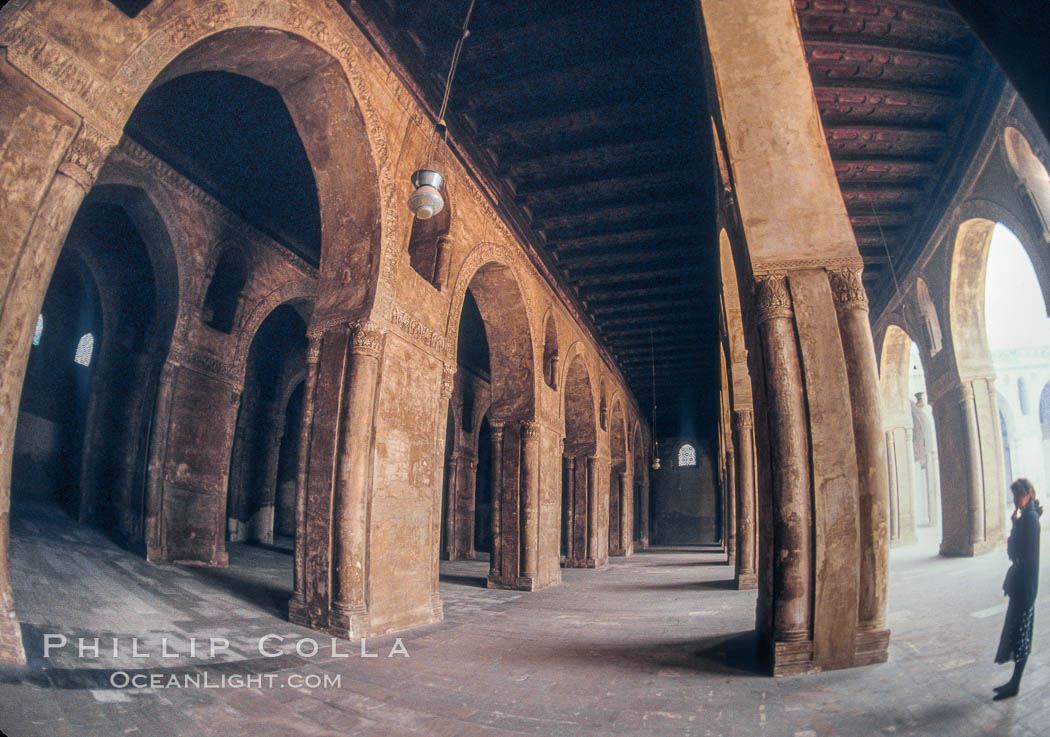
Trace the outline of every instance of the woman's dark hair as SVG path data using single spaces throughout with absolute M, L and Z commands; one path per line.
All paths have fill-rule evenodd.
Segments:
M 1011 491 L 1015 497 L 1023 497 L 1030 494 L 1034 499 L 1036 495 L 1035 489 L 1032 483 L 1026 478 L 1018 478 L 1010 486 Z
M 1043 510 L 1042 506 L 1036 498 L 1036 492 L 1033 484 L 1026 478 L 1017 478 L 1010 486 L 1011 491 L 1016 499 L 1022 498 L 1029 495 L 1039 514 L 1041 515 Z

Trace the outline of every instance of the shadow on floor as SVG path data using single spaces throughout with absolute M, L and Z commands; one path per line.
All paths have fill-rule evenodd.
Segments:
M 650 673 L 671 669 L 689 673 L 706 673 L 765 677 L 769 676 L 769 668 L 759 652 L 759 636 L 754 630 L 713 636 L 697 640 L 680 640 L 648 643 L 584 642 L 553 642 L 543 647 L 531 647 L 516 655 L 517 660 L 534 660 L 549 667 L 552 662 L 574 667 L 592 665 L 603 668 L 615 667 L 623 670 Z
M 201 583 L 229 594 L 270 614 L 283 618 L 287 615 L 287 606 L 292 594 L 291 588 L 261 580 L 253 570 L 232 566 L 224 568 L 193 566 L 180 566 L 180 568 Z
M 487 579 L 484 577 L 463 575 L 444 573 L 439 574 L 440 583 L 446 583 L 481 588 L 487 588 Z
M 693 591 L 716 590 L 736 590 L 735 579 L 720 579 L 716 580 L 708 580 L 679 582 L 647 583 L 642 582 L 634 583 L 612 584 L 603 587 L 625 592 L 632 591 L 642 592 L 647 591 Z
M 728 566 L 727 560 L 703 560 L 701 561 L 662 562 L 649 563 L 646 567 L 688 567 L 711 566 Z

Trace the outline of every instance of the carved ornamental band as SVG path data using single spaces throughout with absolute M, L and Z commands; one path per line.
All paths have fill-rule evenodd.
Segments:
M 862 270 L 858 268 L 846 268 L 828 272 L 829 281 L 835 301 L 840 307 L 868 310 L 868 300 L 862 281 Z
M 734 411 L 733 421 L 737 429 L 742 431 L 753 427 L 753 411 L 750 409 L 741 409 Z
M 376 324 L 367 321 L 353 325 L 352 348 L 352 353 L 356 355 L 365 355 L 379 359 L 383 332 Z
M 73 180 L 86 192 L 91 189 L 103 164 L 114 146 L 113 142 L 107 140 L 102 132 L 90 125 L 85 123 L 71 144 L 59 166 L 59 171 Z
M 771 274 L 762 276 L 756 278 L 754 290 L 757 320 L 760 324 L 775 318 L 792 318 L 791 298 L 788 289 L 786 276 L 781 274 Z

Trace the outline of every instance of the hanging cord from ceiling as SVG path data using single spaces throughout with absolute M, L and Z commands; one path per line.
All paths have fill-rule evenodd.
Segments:
M 896 291 L 900 293 L 900 287 L 894 263 L 886 241 L 880 219 L 875 208 L 874 202 L 869 202 L 872 212 L 879 230 L 880 238 L 887 260 Z

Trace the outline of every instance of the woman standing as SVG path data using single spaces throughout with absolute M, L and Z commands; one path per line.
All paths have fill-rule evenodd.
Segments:
M 1012 564 L 1003 583 L 1004 593 L 1010 598 L 995 662 L 999 664 L 1013 660 L 1015 664 L 1013 674 L 1009 682 L 995 688 L 997 700 L 1013 697 L 1018 693 L 1021 678 L 1031 647 L 1035 602 L 1038 584 L 1040 523 L 1042 508 L 1036 500 L 1034 487 L 1026 478 L 1019 478 L 1010 485 L 1016 507 L 1012 517 L 1012 528 L 1008 542 L 1008 554 Z

